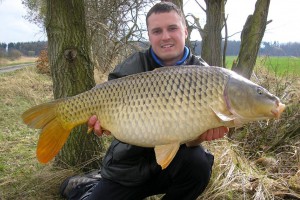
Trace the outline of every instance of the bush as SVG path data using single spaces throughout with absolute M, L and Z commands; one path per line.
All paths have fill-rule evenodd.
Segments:
M 40 54 L 36 62 L 36 66 L 38 71 L 38 73 L 45 74 L 51 75 L 49 74 L 51 74 L 48 58 L 48 54 L 47 50 L 42 50 L 40 53 Z
M 35 52 L 36 51 L 29 51 L 27 52 L 28 56 L 33 57 L 36 55 Z
M 12 50 L 8 51 L 8 59 L 13 60 L 19 59 L 22 55 L 22 53 L 18 50 L 14 49 L 10 49 Z

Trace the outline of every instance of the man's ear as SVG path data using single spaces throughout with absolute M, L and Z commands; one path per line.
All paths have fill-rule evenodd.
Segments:
M 186 25 L 185 27 L 185 39 L 187 39 L 188 35 L 188 31 Z

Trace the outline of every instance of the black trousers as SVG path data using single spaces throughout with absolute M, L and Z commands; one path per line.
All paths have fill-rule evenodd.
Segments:
M 158 174 L 154 176 L 148 181 L 138 186 L 130 187 L 122 185 L 107 179 L 101 179 L 100 182 L 84 195 L 81 199 L 84 200 L 138 200 L 146 198 L 146 197 L 158 194 L 165 194 L 162 199 L 169 200 L 187 200 L 196 199 L 205 189 L 208 184 L 210 177 L 214 159 L 213 155 L 205 151 L 201 146 L 193 147 L 186 147 L 185 145 L 181 145 L 180 149 L 171 163 L 165 170 L 161 170 Z

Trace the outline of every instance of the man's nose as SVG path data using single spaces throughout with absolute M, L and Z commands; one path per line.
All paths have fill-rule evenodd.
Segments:
M 170 38 L 170 33 L 169 35 L 168 31 L 163 31 L 162 38 L 164 40 L 166 40 Z

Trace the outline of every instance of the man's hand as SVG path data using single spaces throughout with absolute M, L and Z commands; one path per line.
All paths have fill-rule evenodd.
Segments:
M 88 124 L 88 132 L 89 132 L 93 130 L 96 135 L 100 137 L 101 136 L 104 134 L 107 135 L 111 134 L 110 132 L 106 130 L 102 130 L 100 123 L 100 122 L 97 117 L 98 116 L 94 115 L 90 117 L 87 124 Z
M 199 137 L 192 141 L 186 143 L 186 146 L 190 147 L 191 146 L 195 146 L 203 142 L 204 141 L 211 141 L 217 139 L 223 138 L 225 135 L 225 134 L 229 132 L 229 128 L 227 127 L 221 126 L 223 127 L 214 128 L 207 131 L 201 134 Z

